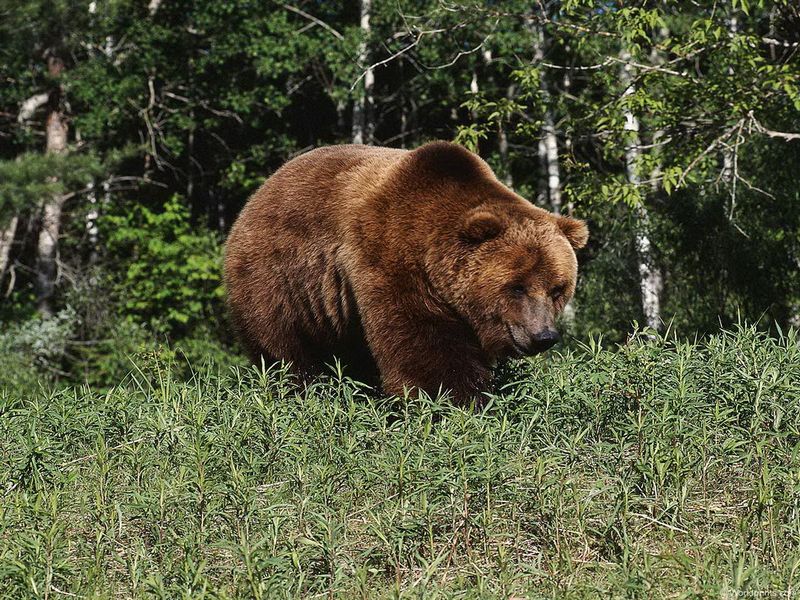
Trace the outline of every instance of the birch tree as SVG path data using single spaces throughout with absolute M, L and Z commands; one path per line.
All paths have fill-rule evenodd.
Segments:
M 639 171 L 641 167 L 641 151 L 640 122 L 625 99 L 635 93 L 630 53 L 624 50 L 619 54 L 623 65 L 620 71 L 620 78 L 624 87 L 623 102 L 624 129 L 626 133 L 625 158 L 625 169 L 629 184 L 639 191 L 640 199 L 635 208 L 635 244 L 637 252 L 642 305 L 646 326 L 658 331 L 662 325 L 660 298 L 663 286 L 662 275 L 655 261 L 650 231 L 651 227 L 646 201 L 646 194 Z
M 561 173 L 559 163 L 558 139 L 553 112 L 553 104 L 546 77 L 542 71 L 539 78 L 543 110 L 543 122 L 540 141 L 538 146 L 540 161 L 543 167 L 546 180 L 547 200 L 551 210 L 556 214 L 562 214 L 562 194 Z M 545 39 L 544 28 L 531 22 L 530 28 L 533 40 L 533 55 L 534 64 L 540 65 L 544 62 L 545 50 Z
M 353 104 L 352 127 L 351 135 L 352 143 L 357 144 L 372 144 L 375 126 L 374 119 L 374 72 L 370 62 L 369 42 L 371 35 L 370 19 L 371 15 L 371 0 L 360 0 L 360 21 L 359 26 L 361 39 L 358 48 L 357 64 L 363 71 L 360 76 L 361 80 L 357 83 Z
M 16 214 L 8 217 L 8 222 L 4 225 L 0 226 L 0 283 L 2 283 L 4 277 L 8 266 L 11 249 L 16 234 L 19 218 Z

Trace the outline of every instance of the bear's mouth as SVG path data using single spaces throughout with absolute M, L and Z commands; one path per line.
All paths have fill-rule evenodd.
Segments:
M 523 357 L 528 355 L 529 353 L 526 347 L 520 343 L 519 343 L 514 334 L 514 330 L 510 324 L 506 323 L 506 329 L 511 343 L 511 347 L 517 357 Z

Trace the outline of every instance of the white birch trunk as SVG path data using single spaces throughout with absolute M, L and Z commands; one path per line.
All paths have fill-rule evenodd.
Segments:
M 470 91 L 473 95 L 477 95 L 479 92 L 479 85 L 478 80 L 477 69 L 473 69 L 472 74 L 470 85 Z
M 90 183 L 88 192 L 89 208 L 86 214 L 86 231 L 90 248 L 89 263 L 94 265 L 97 261 L 98 253 L 99 230 L 97 223 L 100 215 L 99 208 L 99 203 L 94 183 Z
M 10 253 L 15 236 L 19 218 L 15 214 L 10 220 L 0 231 L 0 282 L 2 281 L 9 263 Z
M 546 167 L 547 181 L 547 192 L 551 211 L 556 214 L 562 214 L 562 192 L 558 148 L 558 141 L 551 109 L 547 104 L 545 112 L 545 119 L 543 129 L 542 145 L 544 150 L 544 159 Z M 575 321 L 575 307 L 570 301 L 564 308 L 562 318 L 568 329 L 572 329 Z M 544 78 L 542 78 L 541 83 L 545 98 L 549 100 L 549 96 Z
M 736 166 L 733 148 L 728 144 L 723 144 L 722 156 L 723 160 L 722 172 L 720 178 L 723 183 L 730 191 L 730 197 L 729 218 L 733 220 L 736 200 Z M 738 30 L 738 20 L 736 16 L 732 15 L 729 20 L 728 25 L 729 36 L 734 37 Z M 727 70 L 730 76 L 734 76 L 734 70 L 731 65 Z
M 371 32 L 370 18 L 371 10 L 371 0 L 360 0 L 360 25 L 362 40 L 359 45 L 357 61 L 358 65 L 365 69 L 362 83 L 354 98 L 352 122 L 352 143 L 357 144 L 369 144 L 373 142 L 374 132 L 374 73 L 370 65 L 370 55 L 367 43 Z
M 568 130 L 564 131 L 564 152 L 568 157 L 572 157 L 573 149 L 572 139 Z M 565 94 L 569 94 L 571 87 L 571 80 L 569 71 L 565 71 L 563 76 L 562 83 Z M 566 213 L 569 217 L 573 215 L 573 204 L 571 200 L 568 200 L 566 207 Z
M 562 186 L 559 159 L 558 137 L 555 125 L 555 121 L 550 104 L 550 93 L 544 74 L 540 74 L 540 88 L 545 108 L 544 120 L 538 148 L 539 159 L 543 169 L 545 182 L 540 193 L 544 204 L 549 205 L 550 210 L 556 214 L 562 214 Z M 532 33 L 533 41 L 534 59 L 538 64 L 544 60 L 545 40 L 545 34 L 543 28 L 531 21 L 529 26 Z M 569 329 L 573 328 L 576 314 L 574 305 L 570 301 L 565 307 L 561 317 Z
M 733 152 L 730 146 L 724 146 L 723 153 L 723 168 L 721 178 L 725 184 L 730 185 L 733 183 L 734 167 L 734 161 Z M 729 37 L 734 37 L 738 30 L 738 20 L 736 16 L 732 15 L 728 22 Z M 734 70 L 732 66 L 728 68 L 728 74 L 732 76 L 734 75 Z
M 557 214 L 561 214 L 562 201 L 561 196 L 561 182 L 558 149 L 558 140 L 553 113 L 550 107 L 550 94 L 545 77 L 541 75 L 540 80 L 540 87 L 545 108 L 544 121 L 542 129 L 542 136 L 539 146 L 539 156 L 546 173 L 547 195 L 551 210 Z M 544 59 L 544 52 L 545 42 L 543 29 L 532 21 L 529 26 L 531 30 L 533 39 L 534 61 L 540 64 Z
M 561 208 L 562 204 L 561 195 L 561 183 L 558 150 L 558 141 L 551 109 L 548 107 L 545 113 L 545 120 L 543 128 L 543 137 L 547 170 L 547 185 L 549 201 L 552 212 L 556 214 L 561 214 Z M 544 80 L 542 85 L 545 85 Z
M 40 93 L 30 97 L 21 103 L 17 119 L 18 123 L 23 123 L 33 117 L 36 111 L 48 102 L 50 95 L 47 93 Z
M 508 140 L 505 128 L 501 122 L 498 133 L 498 148 L 501 161 L 504 170 L 503 179 L 504 184 L 509 188 L 513 188 L 513 176 L 510 169 L 508 150 Z
M 535 203 L 541 207 L 547 207 L 549 204 L 549 196 L 547 188 L 547 154 L 544 137 L 543 136 L 539 138 L 537 146 L 537 154 L 539 161 L 539 175 L 537 178 L 537 195 Z
M 636 221 L 635 242 L 638 258 L 641 296 L 646 325 L 655 330 L 660 330 L 662 323 L 660 304 L 660 296 L 663 285 L 662 275 L 654 261 L 652 245 L 650 237 L 650 221 L 644 197 L 636 210 Z M 638 118 L 628 108 L 624 109 L 625 129 L 628 134 L 625 151 L 626 174 L 630 184 L 638 188 L 643 195 L 641 178 L 638 171 L 641 155 L 641 146 Z M 632 67 L 628 63 L 631 57 L 627 51 L 623 51 L 620 56 L 624 62 L 621 74 L 622 81 L 626 86 L 623 96 L 634 94 Z
M 47 317 L 52 315 L 52 307 L 50 302 L 53 294 L 58 273 L 58 243 L 63 205 L 59 198 L 54 198 L 44 203 L 41 223 L 37 246 L 37 270 L 38 308 L 42 315 Z
M 541 206 L 547 206 L 549 203 L 549 198 L 550 194 L 548 188 L 549 181 L 548 174 L 548 152 L 544 132 L 544 130 L 538 142 L 538 155 L 540 166 L 540 176 L 538 180 L 538 189 L 537 204 Z M 534 62 L 538 64 L 542 62 L 544 57 L 543 42 L 543 33 L 540 27 L 532 21 L 528 21 L 528 26 L 533 40 Z

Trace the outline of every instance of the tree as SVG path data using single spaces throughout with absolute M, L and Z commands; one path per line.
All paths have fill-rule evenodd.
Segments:
M 645 324 L 652 329 L 659 330 L 662 324 L 660 297 L 663 285 L 663 278 L 655 258 L 651 236 L 652 225 L 646 202 L 647 193 L 640 174 L 642 166 L 640 123 L 630 106 L 623 104 L 624 127 L 627 135 L 625 151 L 625 169 L 628 182 L 638 193 L 639 197 L 634 208 L 635 228 L 635 244 L 638 256 L 638 267 L 640 282 L 642 308 L 645 318 Z M 624 48 L 620 55 L 622 64 L 620 78 L 625 88 L 623 99 L 636 93 L 630 55 Z
M 363 78 L 363 83 L 358 82 L 353 104 L 352 131 L 352 140 L 354 144 L 372 143 L 375 129 L 374 116 L 374 90 L 375 80 L 373 68 L 370 63 L 371 57 L 369 50 L 371 31 L 370 19 L 371 11 L 371 0 L 360 0 L 360 21 L 359 25 L 361 38 L 358 49 L 357 65 L 364 70 L 359 79 Z

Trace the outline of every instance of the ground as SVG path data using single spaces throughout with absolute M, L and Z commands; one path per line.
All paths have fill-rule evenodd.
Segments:
M 504 389 L 480 412 L 451 407 L 445 400 L 394 401 L 373 396 L 337 376 L 300 388 L 282 371 L 200 369 L 188 380 L 156 357 L 141 357 L 133 375 L 113 389 L 0 390 L 0 597 L 111 597 L 216 598 L 333 597 L 495 598 L 698 597 L 792 597 L 800 584 L 800 342 L 794 332 L 776 342 L 745 329 L 697 343 L 636 339 L 620 349 L 594 344 L 566 353 L 519 362 L 504 373 Z

